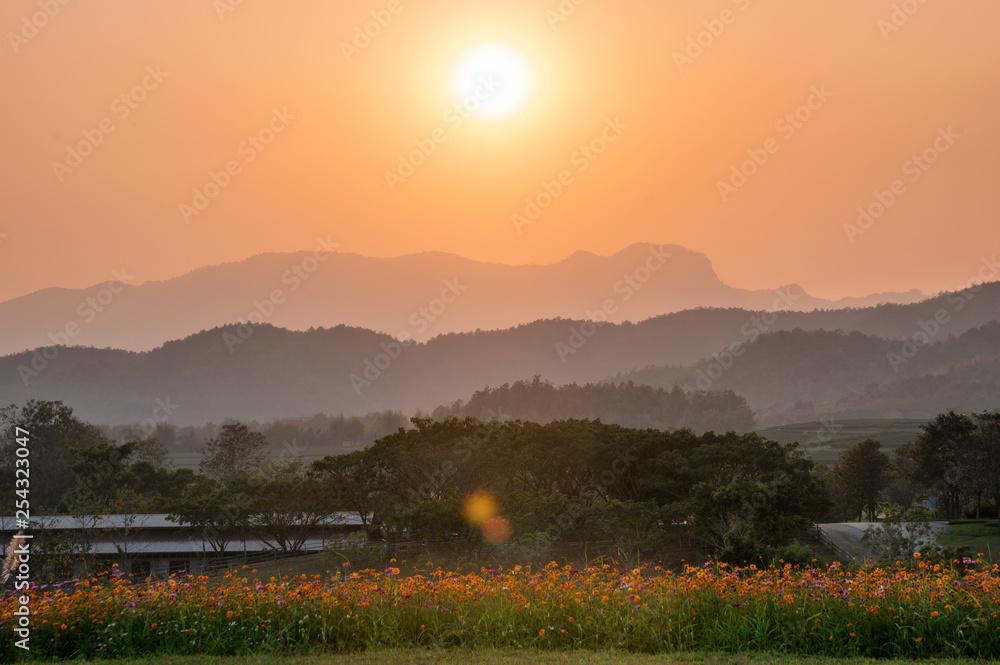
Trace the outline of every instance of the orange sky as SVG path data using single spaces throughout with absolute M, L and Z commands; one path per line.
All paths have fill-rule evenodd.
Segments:
M 109 279 L 112 270 L 125 268 L 142 282 L 264 252 L 310 249 L 318 236 L 331 236 L 344 250 L 382 257 L 435 249 L 504 263 L 550 263 L 581 249 L 608 255 L 634 242 L 677 243 L 705 253 L 727 284 L 756 289 L 797 281 L 816 296 L 833 297 L 914 288 L 935 292 L 966 282 L 998 245 L 1000 118 L 1000 3 L 993 1 L 841 0 L 585 1 L 564 22 L 550 23 L 561 2 L 438 0 L 337 1 L 321 0 L 101 0 L 6 0 L 0 5 L 2 101 L 0 108 L 0 301 L 49 286 L 81 287 Z M 539 88 L 531 105 L 509 121 L 449 123 L 448 67 L 464 49 L 490 39 L 516 46 L 537 68 Z M 436 130 L 447 139 L 392 192 L 384 173 Z M 186 223 L 179 208 L 231 161 L 235 174 L 205 209 Z M 511 217 L 567 170 L 564 189 L 533 223 L 517 229 Z M 896 201 L 851 243 L 844 228 L 898 179 Z M 348 63 L 343 47 L 373 15 L 392 18 Z M 719 185 L 749 154 L 768 160 L 723 200 Z M 617 118 L 616 140 L 591 161 L 574 154 Z M 57 166 L 87 135 L 101 139 L 72 171 Z M 244 141 L 269 126 L 278 131 L 261 151 Z M 688 61 L 679 61 L 691 38 L 707 44 Z M 907 161 L 926 150 L 938 160 L 924 169 Z M 778 121 L 796 111 L 809 118 L 795 127 Z M 811 90 L 833 93 L 822 101 Z

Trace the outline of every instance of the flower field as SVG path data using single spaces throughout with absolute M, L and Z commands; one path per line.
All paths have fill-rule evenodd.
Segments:
M 527 567 L 469 572 L 420 569 L 346 572 L 331 578 L 298 576 L 265 582 L 234 574 L 220 580 L 192 576 L 138 584 L 113 576 L 31 591 L 31 658 L 122 657 L 155 654 L 234 654 L 258 652 L 299 652 L 438 645 L 443 647 L 620 650 L 646 653 L 685 650 L 757 651 L 883 657 L 994 656 L 1000 652 L 1000 569 L 975 562 L 941 565 L 917 560 L 894 566 L 847 569 L 835 564 L 827 568 L 731 569 L 722 564 L 674 572 L 647 566 L 624 571 L 608 564 L 580 570 L 551 564 L 540 570 Z M 0 602 L 0 627 L 5 658 L 27 655 L 12 646 L 16 599 L 8 592 Z

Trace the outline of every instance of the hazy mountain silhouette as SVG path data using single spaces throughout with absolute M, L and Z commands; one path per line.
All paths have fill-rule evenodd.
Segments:
M 829 415 L 854 418 L 877 417 L 932 417 L 943 409 L 985 409 L 1000 406 L 1000 322 L 994 322 L 924 347 L 860 333 L 792 330 L 765 334 L 747 345 L 739 357 L 719 355 L 685 367 L 655 367 L 626 373 L 615 378 L 668 389 L 678 385 L 704 390 L 731 390 L 746 398 L 764 426 Z
M 321 413 L 363 414 L 388 409 L 427 410 L 462 399 L 487 386 L 498 386 L 537 375 L 556 384 L 597 382 L 617 375 L 670 389 L 675 382 L 697 385 L 697 369 L 708 369 L 709 362 L 695 363 L 739 342 L 744 353 L 711 387 L 734 389 L 758 409 L 807 400 L 830 400 L 868 385 L 944 371 L 954 363 L 973 363 L 998 353 L 1000 342 L 994 326 L 977 329 L 996 318 L 1000 308 L 1000 283 L 990 283 L 977 291 L 943 295 L 920 303 L 833 311 L 764 313 L 733 309 L 689 310 L 637 323 L 593 325 L 588 322 L 552 319 L 496 331 L 441 335 L 427 342 L 401 346 L 390 336 L 347 325 L 298 333 L 270 326 L 243 327 L 234 325 L 208 330 L 144 353 L 106 349 L 50 347 L 0 358 L 0 404 L 22 403 L 31 398 L 64 400 L 90 421 L 111 423 L 134 422 L 167 414 L 172 424 L 198 424 L 227 417 L 263 420 Z M 898 337 L 913 337 L 944 311 L 947 317 L 926 346 L 894 372 L 887 355 L 902 348 Z
M 738 289 L 721 283 L 706 256 L 680 247 L 637 244 L 606 258 L 581 251 L 556 264 L 515 266 L 477 262 L 449 254 L 434 252 L 384 259 L 341 253 L 304 252 L 260 255 L 241 262 L 203 268 L 177 278 L 134 285 L 117 281 L 79 290 L 52 288 L 0 303 L 0 355 L 53 344 L 147 350 L 198 331 L 249 320 L 294 330 L 348 325 L 424 341 L 442 333 L 508 328 L 543 318 L 592 318 L 610 302 L 606 316 L 611 322 L 634 321 L 697 307 L 736 307 L 748 309 L 811 309 L 871 305 L 883 302 L 914 302 L 922 297 L 919 291 L 880 294 L 834 302 L 810 297 L 797 285 L 762 291 Z M 117 279 L 132 282 L 127 273 Z

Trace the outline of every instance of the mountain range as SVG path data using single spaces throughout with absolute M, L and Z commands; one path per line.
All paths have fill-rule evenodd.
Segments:
M 596 323 L 579 319 L 546 319 L 505 329 L 439 335 L 425 342 L 402 343 L 388 334 L 346 325 L 295 332 L 271 325 L 229 325 L 205 330 L 147 352 L 56 346 L 0 357 L 0 404 L 21 403 L 32 398 L 65 400 L 85 419 L 108 424 L 165 420 L 175 425 L 198 424 L 230 417 L 262 420 L 325 413 L 363 414 L 386 409 L 429 410 L 463 399 L 484 388 L 538 376 L 557 385 L 623 379 L 656 386 L 688 385 L 693 389 L 728 388 L 745 397 L 761 416 L 760 425 L 780 424 L 790 412 L 836 414 L 839 403 L 852 412 L 869 410 L 922 418 L 927 409 L 996 407 L 1000 332 L 1000 282 L 970 290 L 944 294 L 917 303 L 806 312 L 701 308 L 654 317 L 638 323 Z M 702 371 L 712 384 L 699 383 Z
M 830 301 L 810 296 L 794 283 L 774 290 L 744 290 L 723 284 L 705 255 L 674 245 L 635 244 L 609 257 L 579 251 L 557 264 L 515 266 L 478 262 L 446 253 L 432 252 L 392 258 L 371 258 L 339 251 L 327 241 L 319 240 L 314 251 L 264 254 L 238 262 L 202 268 L 172 279 L 137 284 L 129 266 L 109 273 L 109 281 L 84 289 L 50 288 L 0 303 L 0 355 L 56 344 L 145 351 L 201 331 L 240 322 L 263 323 L 291 330 L 349 326 L 422 341 L 447 333 L 505 329 L 543 319 L 602 319 L 610 322 L 637 321 L 698 307 L 805 311 L 916 302 L 924 296 L 917 290 Z

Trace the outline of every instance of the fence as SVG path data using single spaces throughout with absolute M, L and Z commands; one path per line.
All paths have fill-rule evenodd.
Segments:
M 843 563 L 848 563 L 854 560 L 854 556 L 849 553 L 842 547 L 832 540 L 828 533 L 818 524 L 812 524 L 811 531 L 814 536 L 825 546 L 832 551 L 838 560 Z

